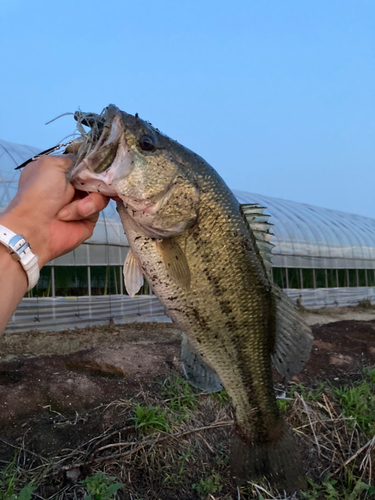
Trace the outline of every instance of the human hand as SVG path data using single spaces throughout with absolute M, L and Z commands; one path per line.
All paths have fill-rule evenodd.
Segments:
M 44 156 L 26 166 L 20 177 L 18 192 L 8 207 L 0 216 L 0 224 L 19 234 L 23 234 L 29 242 L 33 252 L 38 255 L 40 268 L 51 260 L 71 251 L 92 235 L 99 213 L 108 203 L 110 199 L 98 193 L 87 194 L 83 192 L 75 190 L 71 184 L 66 182 L 66 172 L 71 164 L 71 158 L 62 156 Z

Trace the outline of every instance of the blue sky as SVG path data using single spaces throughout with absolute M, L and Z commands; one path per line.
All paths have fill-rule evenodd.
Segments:
M 47 126 L 45 122 L 66 111 L 82 110 L 99 112 L 110 102 L 130 113 L 137 113 L 164 132 L 204 157 L 220 174 L 230 187 L 252 192 L 375 217 L 375 2 L 371 0 L 283 0 L 251 1 L 191 0 L 187 2 L 165 1 L 55 1 L 0 0 L 0 84 L 1 106 L 0 138 L 43 148 L 53 145 L 74 130 L 73 117 L 65 117 Z

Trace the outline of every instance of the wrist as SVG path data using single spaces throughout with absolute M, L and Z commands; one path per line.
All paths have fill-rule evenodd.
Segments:
M 17 306 L 26 292 L 28 287 L 28 282 L 26 274 L 18 262 L 14 261 L 4 245 L 0 245 L 0 288 L 1 292 L 0 313 L 0 334 L 1 334 Z
M 19 214 L 14 211 L 16 210 L 11 210 L 0 215 L 0 224 L 16 234 L 22 234 L 29 244 L 31 251 L 39 258 L 39 270 L 48 261 L 44 259 L 42 243 L 42 234 L 37 224 L 33 221 L 31 219 L 30 214 Z M 31 221 L 35 224 L 30 224 Z
M 28 290 L 30 290 L 37 284 L 39 277 L 39 271 L 38 256 L 34 254 L 31 250 L 30 244 L 24 236 L 24 235 L 15 233 L 7 227 L 0 225 L 0 243 L 6 250 L 14 261 L 20 264 L 27 276 L 28 286 Z
M 0 244 L 0 275 L 2 279 L 6 275 L 11 277 L 11 283 L 10 289 L 16 288 L 15 284 L 22 289 L 22 295 L 27 291 L 28 285 L 28 281 L 27 276 L 25 272 L 19 263 L 15 261 L 12 257 L 7 251 L 6 247 Z

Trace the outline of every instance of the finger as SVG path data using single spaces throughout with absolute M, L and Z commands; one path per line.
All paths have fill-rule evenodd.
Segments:
M 37 160 L 37 162 L 41 162 L 41 166 L 48 168 L 55 167 L 53 168 L 58 168 L 64 171 L 68 170 L 72 163 L 72 158 L 74 158 L 70 155 L 62 155 L 58 156 L 44 156 Z
M 98 213 L 106 207 L 109 201 L 108 198 L 98 193 L 92 193 L 82 199 L 76 199 L 67 205 L 56 215 L 59 220 L 69 221 L 80 220 L 85 219 L 89 217 L 92 222 L 96 222 L 98 217 Z
M 64 171 L 68 170 L 72 163 L 72 155 L 51 156 L 45 155 L 47 156 L 43 156 L 28 164 L 23 171 L 27 174 L 30 172 L 35 172 L 36 169 L 43 168 L 41 169 L 48 168 L 58 168 Z
M 109 202 L 109 198 L 99 193 L 90 193 L 89 195 L 79 201 L 78 206 L 78 211 L 81 216 L 87 217 L 93 214 L 99 213 L 101 211 L 107 206 Z
M 84 219 L 82 220 L 69 222 L 69 236 L 63 241 L 67 245 L 63 253 L 66 253 L 72 250 L 81 244 L 92 236 L 94 230 L 95 224 L 88 219 Z M 55 250 L 55 255 L 61 255 L 61 244 Z

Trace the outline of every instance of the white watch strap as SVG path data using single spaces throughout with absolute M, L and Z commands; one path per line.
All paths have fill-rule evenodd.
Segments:
M 38 257 L 32 253 L 29 243 L 23 235 L 17 234 L 0 224 L 0 243 L 4 245 L 14 260 L 19 261 L 27 274 L 28 282 L 28 290 L 30 290 L 37 284 L 39 277 Z

